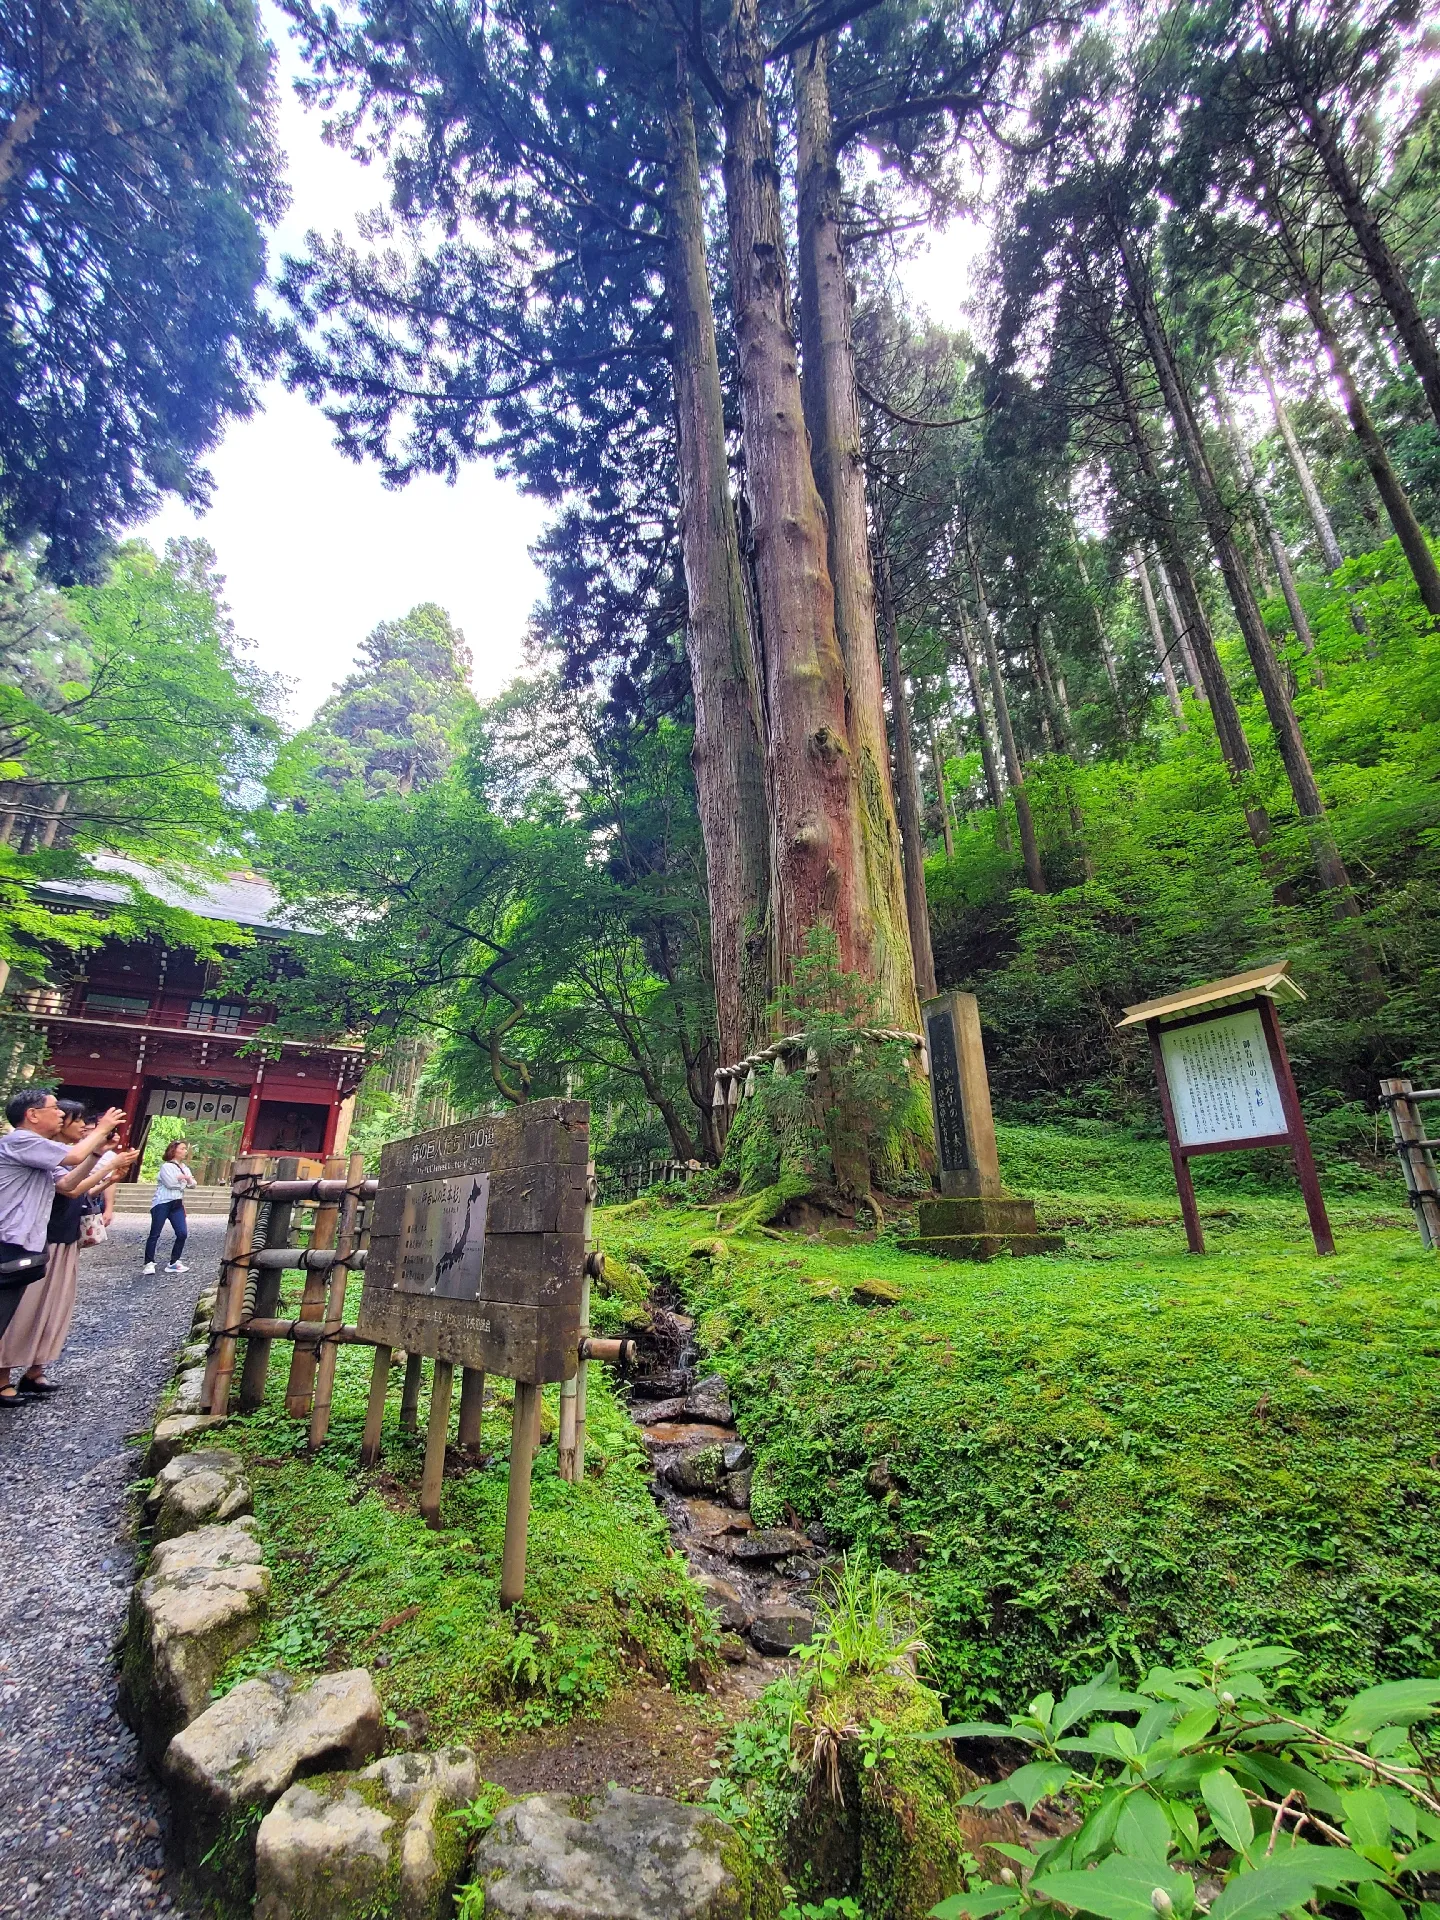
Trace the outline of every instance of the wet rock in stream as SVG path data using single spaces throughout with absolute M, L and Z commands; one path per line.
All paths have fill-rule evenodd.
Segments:
M 688 1346 L 681 1351 L 681 1366 L 632 1382 L 632 1416 L 640 1426 L 654 1474 L 653 1490 L 723 1632 L 721 1652 L 729 1663 L 752 1667 L 761 1686 L 813 1633 L 814 1617 L 809 1595 L 827 1556 L 814 1540 L 789 1527 L 757 1529 L 748 1510 L 753 1478 L 753 1456 L 734 1430 L 734 1410 L 722 1375 L 694 1379 L 699 1356 Z M 654 1390 L 659 1383 L 667 1390 L 662 1398 Z M 681 1316 L 672 1321 L 689 1333 Z

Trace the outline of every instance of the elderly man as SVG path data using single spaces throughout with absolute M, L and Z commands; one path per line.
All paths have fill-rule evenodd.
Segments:
M 0 1139 L 0 1334 L 5 1331 L 18 1307 L 23 1288 L 42 1277 L 46 1266 L 46 1232 L 55 1195 L 56 1175 L 79 1166 L 100 1150 L 124 1117 L 124 1109 L 110 1108 L 87 1134 L 72 1146 L 56 1139 L 65 1118 L 52 1092 L 29 1088 L 12 1096 L 4 1111 L 13 1131 Z

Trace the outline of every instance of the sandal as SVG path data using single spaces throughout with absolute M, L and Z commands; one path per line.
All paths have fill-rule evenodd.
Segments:
M 20 1396 L 18 1390 L 11 1384 L 0 1389 L 0 1406 L 11 1407 L 19 1404 Z
M 33 1380 L 23 1375 L 17 1385 L 21 1393 L 41 1396 L 53 1394 L 62 1390 L 58 1384 L 45 1379 Z

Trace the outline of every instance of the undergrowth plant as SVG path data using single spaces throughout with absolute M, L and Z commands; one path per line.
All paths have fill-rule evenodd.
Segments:
M 1296 1711 L 1276 1700 L 1297 1656 L 1286 1646 L 1253 1646 L 1229 1637 L 1206 1645 L 1192 1664 L 1153 1668 L 1134 1691 L 1122 1687 L 1114 1663 L 1058 1700 L 1044 1693 L 1007 1723 L 962 1722 L 918 1739 L 1001 1739 L 1030 1747 L 1034 1757 L 1001 1781 L 967 1795 L 968 1803 L 993 1809 L 1019 1803 L 1028 1816 L 1044 1801 L 1076 1816 L 1062 1837 L 1037 1848 L 998 1842 L 987 1850 L 1012 1862 L 995 1880 L 973 1876 L 967 1890 L 936 1905 L 933 1920 L 974 1920 L 1060 1908 L 1106 1920 L 1267 1920 L 1308 1907 L 1355 1911 L 1365 1920 L 1440 1920 L 1440 1906 L 1426 1897 L 1440 1871 L 1440 1751 L 1420 1729 L 1440 1705 L 1440 1679 L 1407 1679 L 1370 1687 L 1326 1715 Z

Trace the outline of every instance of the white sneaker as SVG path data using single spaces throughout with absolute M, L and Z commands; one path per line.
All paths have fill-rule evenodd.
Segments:
M 154 1275 L 156 1271 L 156 1266 L 153 1261 L 145 1264 L 142 1269 L 142 1275 Z
M 187 1263 L 181 1261 L 167 1264 L 164 1270 L 167 1273 L 182 1273 L 190 1270 Z

